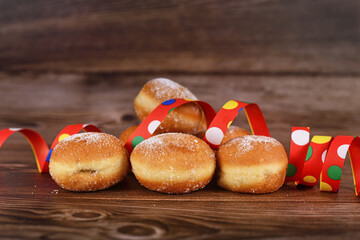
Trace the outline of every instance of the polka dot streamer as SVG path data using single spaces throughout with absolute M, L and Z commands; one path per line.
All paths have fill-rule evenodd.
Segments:
M 240 111 L 244 109 L 252 132 L 255 135 L 271 136 L 270 135 L 265 119 L 258 105 L 251 103 L 240 101 L 234 100 L 230 100 L 222 107 L 213 120 L 205 134 L 204 140 L 214 149 L 217 150 L 227 130 Z
M 191 102 L 196 102 L 203 108 L 207 121 L 209 127 L 205 134 L 204 139 L 213 149 L 218 149 L 219 146 L 228 128 L 234 119 L 242 109 L 244 109 L 253 134 L 257 135 L 270 136 L 264 117 L 258 105 L 251 103 L 233 100 L 228 101 L 217 114 L 213 108 L 207 103 L 200 101 L 196 101 L 189 99 L 170 99 L 165 101 L 155 109 L 149 115 L 139 126 L 127 141 L 125 145 L 126 149 L 131 152 L 135 146 L 144 140 L 150 137 L 163 120 L 172 110 L 181 105 Z
M 294 182 L 298 185 L 303 185 L 311 187 L 316 186 L 319 181 L 320 183 L 320 191 L 333 192 L 338 192 L 344 163 L 347 153 L 349 153 L 354 180 L 355 190 L 356 195 L 359 195 L 360 185 L 360 138 L 351 136 L 338 136 L 334 138 L 330 136 L 314 136 L 309 144 L 310 132 L 309 128 L 303 127 L 292 127 L 291 142 L 289 161 L 286 178 L 286 182 Z
M 221 142 L 224 137 L 224 133 L 220 128 L 216 127 L 210 127 L 206 132 L 205 136 L 208 142 L 209 142 L 215 145 L 220 145 Z
M 328 150 L 321 172 L 321 182 L 324 184 L 320 184 L 320 190 L 323 191 L 336 192 L 339 190 L 343 167 L 347 153 L 349 153 L 350 157 L 350 161 L 352 166 L 352 170 L 354 179 L 355 191 L 357 195 L 360 188 L 360 166 L 358 162 L 360 161 L 360 153 L 358 149 L 360 146 L 360 142 L 359 137 L 354 138 L 353 136 L 337 136 L 332 142 Z
M 310 186 L 316 186 L 319 181 L 322 167 L 323 167 L 322 155 L 330 145 L 333 138 L 328 138 L 328 141 L 317 141 L 318 136 L 314 136 L 312 139 L 308 148 L 307 154 L 301 174 L 300 180 L 296 183 L 301 185 Z
M 47 173 L 49 170 L 49 160 L 53 149 L 57 144 L 59 142 L 67 137 L 77 133 L 83 130 L 89 132 L 102 132 L 99 128 L 93 125 L 87 124 L 76 124 L 74 125 L 69 125 L 64 128 L 57 136 L 53 142 L 50 149 L 45 141 L 41 135 L 37 132 L 30 129 L 22 128 L 8 128 L 0 130 L 0 148 L 7 139 L 13 134 L 17 132 L 21 133 L 28 141 L 31 146 L 36 162 L 39 173 Z
M 291 144 L 290 149 L 289 162 L 286 175 L 286 182 L 297 182 L 300 180 L 304 165 L 305 159 L 307 158 L 309 145 L 310 133 L 309 128 L 305 127 L 293 127 L 291 135 Z
M 194 102 L 198 104 L 203 109 L 208 125 L 211 123 L 216 114 L 216 113 L 212 106 L 205 102 L 189 99 L 184 99 L 177 98 L 173 99 L 170 99 L 163 102 L 148 115 L 137 128 L 130 137 L 125 144 L 125 148 L 131 153 L 133 149 L 140 143 L 144 140 L 149 138 L 155 131 L 161 123 L 166 116 L 173 110 L 177 107 L 190 102 Z M 216 136 L 213 137 L 216 138 Z

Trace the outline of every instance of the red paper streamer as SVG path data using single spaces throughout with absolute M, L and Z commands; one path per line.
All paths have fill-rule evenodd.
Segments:
M 153 110 L 142 122 L 137 128 L 126 142 L 125 147 L 130 154 L 133 149 L 137 145 L 144 140 L 152 136 L 152 135 L 163 120 L 171 111 L 177 107 L 187 103 L 194 102 L 200 105 L 204 112 L 208 126 L 214 118 L 216 113 L 212 106 L 205 102 L 196 100 L 175 98 L 176 99 L 170 99 L 165 101 Z
M 226 103 L 217 114 L 213 108 L 208 104 L 204 102 L 185 99 L 171 99 L 164 102 L 151 112 L 138 127 L 127 141 L 125 145 L 126 149 L 131 152 L 135 146 L 145 139 L 149 138 L 170 111 L 177 107 L 190 102 L 196 102 L 203 108 L 209 127 L 203 139 L 214 149 L 218 149 L 219 146 L 228 128 L 234 119 L 242 109 L 244 109 L 250 125 L 253 134 L 259 135 L 270 136 L 264 117 L 258 105 L 251 103 L 231 100 Z
M 49 170 L 49 162 L 51 155 L 52 151 L 57 144 L 62 140 L 67 137 L 77 133 L 83 130 L 87 132 L 102 132 L 99 128 L 93 125 L 89 124 L 76 124 L 74 125 L 69 125 L 64 128 L 57 136 L 53 142 L 50 149 L 41 135 L 35 131 L 25 128 L 8 128 L 0 130 L 0 148 L 7 139 L 14 133 L 18 132 L 25 136 L 29 143 L 33 151 L 39 173 L 47 173 Z
M 235 100 L 230 100 L 222 107 L 211 123 L 205 135 L 204 139 L 213 149 L 217 150 L 227 130 L 232 123 L 235 118 L 242 109 L 245 111 L 251 130 L 254 135 L 261 135 L 271 137 L 265 120 L 260 108 L 257 104 L 253 103 L 244 102 Z
M 359 196 L 360 184 L 360 138 L 351 136 L 338 136 L 334 138 L 330 136 L 314 136 L 309 146 L 310 133 L 309 132 L 309 128 L 293 127 L 291 137 L 291 145 L 289 161 L 287 172 L 286 182 L 294 182 L 297 184 L 305 185 L 310 187 L 315 186 L 320 180 L 320 191 L 334 192 L 338 192 L 340 185 L 340 181 L 343 167 L 347 152 L 349 152 L 350 159 L 354 181 L 356 195 Z

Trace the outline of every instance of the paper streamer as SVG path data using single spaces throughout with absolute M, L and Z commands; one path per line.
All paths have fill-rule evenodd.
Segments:
M 230 100 L 222 107 L 211 123 L 205 135 L 204 139 L 213 149 L 217 150 L 227 130 L 232 123 L 235 118 L 242 109 L 245 111 L 251 130 L 254 135 L 261 135 L 271 137 L 265 120 L 260 108 L 257 104 L 253 103 L 245 102 L 234 100 Z
M 51 155 L 54 148 L 59 142 L 67 137 L 77 133 L 83 130 L 87 132 L 102 132 L 99 128 L 93 125 L 89 124 L 76 124 L 74 125 L 69 125 L 64 128 L 57 136 L 51 145 L 50 149 L 45 141 L 42 136 L 35 131 L 25 128 L 8 128 L 0 130 L 0 148 L 7 139 L 14 133 L 18 132 L 25 136 L 29 143 L 33 151 L 39 173 L 46 173 L 50 170 L 48 168 Z
M 360 184 L 360 138 L 351 136 L 338 136 L 334 138 L 330 136 L 314 136 L 309 145 L 310 136 L 310 132 L 309 128 L 303 127 L 292 127 L 291 144 L 289 161 L 286 178 L 286 182 L 294 182 L 298 184 L 312 187 L 317 185 L 320 181 L 320 191 L 334 192 L 338 192 L 344 163 L 347 153 L 349 153 L 353 176 L 356 196 L 359 196 Z
M 0 132 L 0 148 L 7 139 L 13 134 L 17 132 L 21 133 L 28 141 L 33 151 L 33 152 L 36 162 L 38 170 L 40 173 L 44 172 L 48 172 L 48 162 L 46 162 L 46 159 L 49 152 L 49 150 L 48 146 L 42 136 L 40 135 L 36 132 L 30 129 L 22 128 L 5 128 L 7 129 L 2 129 Z
M 167 100 L 162 103 L 151 112 L 142 122 L 137 128 L 126 142 L 125 147 L 130 154 L 133 149 L 137 145 L 144 140 L 152 136 L 152 135 L 161 123 L 166 116 L 173 110 L 177 107 L 187 103 L 194 102 L 200 105 L 204 112 L 208 126 L 214 118 L 216 113 L 212 106 L 205 102 L 196 100 L 175 98 L 176 99 L 171 99 Z

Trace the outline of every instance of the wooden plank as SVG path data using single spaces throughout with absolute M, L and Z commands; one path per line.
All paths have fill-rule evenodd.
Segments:
M 25 70 L 107 72 L 132 72 L 223 73 L 296 73 L 317 74 L 322 73 L 354 75 L 360 73 L 359 2 L 355 0 L 341 1 L 337 0 L 273 1 L 207 1 L 118 1 L 81 1 L 73 2 L 37 0 L 32 2 L 27 1 L 13 0 L 0 2 L 0 70 Z

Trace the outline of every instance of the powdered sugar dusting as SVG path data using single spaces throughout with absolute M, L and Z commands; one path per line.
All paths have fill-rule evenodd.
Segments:
M 161 154 L 163 153 L 163 146 L 164 142 L 163 139 L 158 137 L 160 135 L 156 135 L 151 137 L 150 138 L 143 141 L 141 143 L 136 146 L 136 148 L 141 150 L 142 151 L 147 149 L 151 150 L 155 150 L 155 149 L 160 152 L 158 153 Z
M 101 133 L 89 132 L 87 133 L 80 133 L 72 135 L 68 137 L 61 141 L 65 142 L 64 143 L 68 142 L 73 141 L 77 142 L 84 141 L 89 144 L 98 143 L 103 140 L 103 137 Z
M 120 140 L 110 134 L 93 132 L 86 133 L 80 133 L 72 135 L 64 139 L 57 144 L 53 151 L 53 155 L 63 151 L 67 154 L 75 160 L 80 161 L 80 157 L 84 154 L 96 154 L 100 155 L 104 158 L 109 157 L 118 152 L 121 151 L 120 146 L 121 145 Z M 69 152 L 68 150 L 70 146 L 75 146 L 76 148 L 75 150 L 71 149 Z M 78 152 L 83 153 L 79 155 Z
M 186 98 L 190 99 L 197 100 L 196 96 L 192 93 L 186 88 L 179 84 L 169 79 L 163 78 L 159 78 L 149 81 L 151 82 L 148 83 L 152 85 L 151 90 L 155 95 L 155 98 L 160 100 L 163 101 L 168 99 L 177 98 Z
M 165 154 L 166 151 L 169 151 L 169 147 L 176 148 L 184 148 L 189 151 L 193 152 L 198 150 L 200 148 L 199 144 L 199 139 L 193 136 L 189 137 L 188 138 L 189 134 L 177 133 L 163 133 L 165 134 L 156 135 L 142 142 L 136 146 L 139 150 L 144 151 L 148 154 L 152 154 L 155 153 L 159 155 Z
M 246 135 L 241 137 L 235 138 L 231 140 L 226 144 L 230 147 L 236 147 L 237 153 L 238 154 L 242 154 L 246 153 L 250 151 L 254 148 L 255 143 L 260 143 L 265 144 L 265 149 L 268 150 L 273 147 L 277 146 L 282 144 L 275 139 L 270 137 L 265 136 L 251 135 Z

